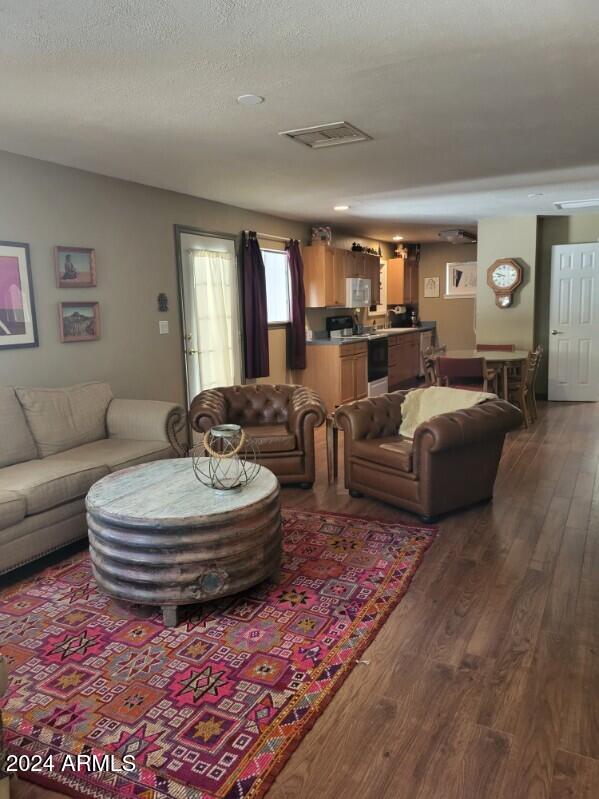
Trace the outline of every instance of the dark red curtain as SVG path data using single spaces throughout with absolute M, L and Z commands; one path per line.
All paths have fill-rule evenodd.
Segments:
M 269 375 L 269 357 L 267 303 L 265 270 L 260 248 L 254 231 L 242 234 L 242 268 L 244 309 L 245 371 L 245 378 L 265 377 Z
M 306 368 L 306 344 L 305 321 L 305 298 L 303 274 L 304 270 L 299 243 L 297 240 L 290 240 L 286 245 L 289 265 L 291 292 L 291 318 L 288 367 L 291 369 L 302 370 Z

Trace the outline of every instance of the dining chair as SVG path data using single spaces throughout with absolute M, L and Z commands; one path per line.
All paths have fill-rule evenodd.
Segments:
M 529 353 L 527 375 L 527 393 L 526 397 L 529 414 L 532 421 L 536 421 L 538 414 L 536 399 L 536 381 L 539 367 L 543 354 L 543 349 L 539 344 L 534 351 Z
M 447 349 L 444 344 L 443 346 L 430 346 L 424 349 L 422 353 L 423 363 L 423 368 L 426 386 L 432 386 L 439 385 L 439 378 L 436 367 L 436 360 L 438 356 L 445 355 Z
M 530 363 L 530 355 L 526 361 L 522 362 L 521 367 L 518 371 L 510 374 L 508 381 L 508 393 L 509 401 L 516 405 L 522 412 L 524 425 L 527 429 L 533 420 L 530 410 L 528 394 L 529 394 L 528 376 Z
M 440 356 L 436 358 L 436 368 L 440 384 L 445 386 L 470 390 L 488 391 L 490 382 L 494 391 L 496 390 L 496 374 L 494 370 L 487 368 L 485 357 L 459 358 Z
M 492 351 L 511 352 L 515 351 L 515 344 L 482 344 L 476 343 L 476 351 Z

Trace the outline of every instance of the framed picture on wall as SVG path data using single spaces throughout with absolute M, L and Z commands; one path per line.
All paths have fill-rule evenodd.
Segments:
M 38 345 L 37 330 L 28 244 L 0 241 L 0 348 L 34 347 Z
M 424 277 L 424 298 L 438 298 L 440 295 L 440 280 L 438 276 L 434 277 Z
M 472 298 L 476 296 L 477 276 L 477 262 L 465 262 L 463 263 L 447 263 L 446 268 L 446 281 L 445 298 Z
M 60 339 L 62 343 L 75 342 L 94 341 L 100 339 L 100 315 L 98 302 L 61 302 L 59 306 Z
M 54 250 L 54 257 L 57 288 L 83 288 L 96 286 L 96 269 L 95 250 L 91 248 L 56 246 Z

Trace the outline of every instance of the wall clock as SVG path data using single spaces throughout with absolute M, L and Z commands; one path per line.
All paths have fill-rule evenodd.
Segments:
M 500 308 L 509 308 L 512 304 L 514 291 L 521 285 L 523 277 L 523 269 L 516 259 L 508 258 L 503 258 L 495 261 L 487 270 L 487 283 L 495 293 L 496 305 Z

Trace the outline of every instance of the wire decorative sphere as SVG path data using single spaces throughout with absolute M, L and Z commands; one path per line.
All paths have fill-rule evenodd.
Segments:
M 223 424 L 214 426 L 205 433 L 202 442 L 191 451 L 193 472 L 200 483 L 218 492 L 226 492 L 239 490 L 256 478 L 261 467 L 257 461 L 259 450 L 254 440 L 247 435 L 238 424 Z

